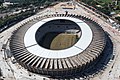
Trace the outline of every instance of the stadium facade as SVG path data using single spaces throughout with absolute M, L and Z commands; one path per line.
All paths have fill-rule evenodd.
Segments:
M 106 41 L 105 34 L 101 26 L 92 20 L 85 17 L 79 15 L 67 14 L 51 14 L 53 15 L 49 15 L 41 16 L 29 21 L 25 24 L 20 27 L 15 31 L 11 37 L 10 42 L 10 49 L 17 62 L 22 66 L 32 72 L 53 77 L 57 77 L 57 78 L 74 76 L 81 73 L 86 69 L 95 64 L 98 58 L 103 52 L 104 49 L 106 45 Z M 62 41 L 59 39 L 63 37 L 66 38 L 66 34 L 68 37 L 70 33 L 70 35 L 74 36 L 74 35 L 78 37 L 76 39 L 69 37 L 72 39 L 62 39 Z M 53 40 L 57 35 L 62 34 L 62 37 L 58 38 L 58 40 L 54 41 Z M 52 35 L 51 34 L 55 35 L 51 40 Z M 61 46 L 65 44 L 66 44 L 67 42 L 67 46 Z M 47 35 L 45 34 L 49 34 L 50 35 Z M 71 41 L 70 43 L 68 42 Z

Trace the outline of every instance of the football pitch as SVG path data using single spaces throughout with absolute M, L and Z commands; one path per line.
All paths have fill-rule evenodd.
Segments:
M 59 50 L 68 48 L 72 46 L 76 43 L 78 39 L 77 35 L 73 34 L 62 33 L 58 33 L 52 32 L 53 33 L 48 33 L 43 37 L 42 42 L 42 46 L 44 46 L 46 48 L 54 50 Z

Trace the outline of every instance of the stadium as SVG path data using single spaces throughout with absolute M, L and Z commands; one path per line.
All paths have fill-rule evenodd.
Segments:
M 57 78 L 75 76 L 81 74 L 86 69 L 94 65 L 98 61 L 99 57 L 103 52 L 105 48 L 106 44 L 106 38 L 105 33 L 99 24 L 92 20 L 80 15 L 68 14 L 53 14 L 49 15 L 41 16 L 35 18 L 35 19 L 28 21 L 23 25 L 18 28 L 13 34 L 11 37 L 10 42 L 10 48 L 11 52 L 18 63 L 25 68 L 30 71 L 39 74 Z

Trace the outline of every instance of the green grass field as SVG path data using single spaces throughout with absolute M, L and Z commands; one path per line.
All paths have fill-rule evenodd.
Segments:
M 42 45 L 43 46 L 49 49 L 58 50 L 68 48 L 74 45 L 77 41 L 77 35 L 70 34 L 60 33 L 47 33 L 42 40 L 43 40 Z

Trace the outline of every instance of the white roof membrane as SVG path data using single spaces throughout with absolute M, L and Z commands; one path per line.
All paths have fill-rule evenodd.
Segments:
M 24 37 L 24 41 L 25 47 L 27 47 L 28 47 L 27 49 L 29 52 L 38 56 L 46 58 L 64 58 L 73 56 L 78 54 L 84 51 L 90 44 L 92 40 L 93 34 L 92 35 L 92 30 L 90 28 L 86 23 L 81 20 L 75 18 L 67 17 L 52 17 L 54 18 L 50 18 L 44 19 L 38 22 L 29 28 Z M 62 19 L 69 20 L 74 22 L 80 27 L 82 34 L 80 38 L 76 44 L 69 48 L 61 50 L 52 50 L 41 47 L 36 41 L 35 36 L 36 32 L 38 29 L 40 27 L 44 24 L 48 22 L 49 21 L 53 20 L 57 20 L 58 19 Z M 32 47 L 29 47 L 27 46 L 31 46 Z M 30 45 L 34 45 L 34 46 L 33 46 Z M 33 44 L 37 44 L 35 45 Z

